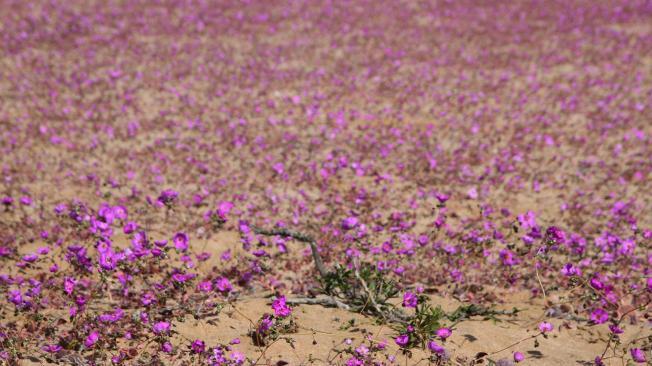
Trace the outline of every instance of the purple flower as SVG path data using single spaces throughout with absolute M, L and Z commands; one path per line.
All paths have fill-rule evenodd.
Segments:
M 624 331 L 616 325 L 612 324 L 608 326 L 610 330 L 613 334 L 622 334 Z
M 173 349 L 173 347 L 171 343 L 166 341 L 161 346 L 161 351 L 165 353 L 171 353 Z
M 153 293 L 147 292 L 142 295 L 141 300 L 142 305 L 146 306 L 150 305 L 156 301 L 156 297 L 155 296 Z
M 7 296 L 8 297 L 10 302 L 15 305 L 22 305 L 23 303 L 23 295 L 21 294 L 20 290 L 10 290 Z
M 241 365 L 243 364 L 245 360 L 245 356 L 243 353 L 236 351 L 235 351 L 230 354 L 230 356 L 231 360 L 237 365 Z
M 514 352 L 513 357 L 514 361 L 517 363 L 523 361 L 525 359 L 524 355 L 520 352 L 516 351 L 518 352 Z
M 432 340 L 428 342 L 428 347 L 430 351 L 439 355 L 443 355 L 445 352 L 445 348 L 440 345 L 433 340 Z
M 609 318 L 609 315 L 607 311 L 601 308 L 594 309 L 590 316 L 590 319 L 597 324 L 602 324 L 606 322 Z
M 124 312 L 122 309 L 118 308 L 116 309 L 115 309 L 113 313 L 109 313 L 103 314 L 98 317 L 98 320 L 105 323 L 113 323 L 119 321 L 124 316 Z
M 541 332 L 545 334 L 546 333 L 553 331 L 554 328 L 552 324 L 547 322 L 541 322 L 538 327 Z
M 193 353 L 200 354 L 204 352 L 205 350 L 205 345 L 204 341 L 200 340 L 201 339 L 197 339 L 193 341 L 191 345 L 191 352 Z
M 73 278 L 67 277 L 65 277 L 64 280 L 64 291 L 69 295 L 71 295 L 74 290 L 75 284 L 76 286 L 76 282 Z
M 436 334 L 440 339 L 444 340 L 451 336 L 452 334 L 452 330 L 449 328 L 445 328 L 445 327 L 437 330 Z
M 231 291 L 233 289 L 231 284 L 227 278 L 225 277 L 221 277 L 216 280 L 216 286 L 217 290 L 223 293 L 227 293 Z
M 114 217 L 120 220 L 126 220 L 128 216 L 127 210 L 124 206 L 118 205 L 112 207 L 112 212 Z
M 213 285 L 211 281 L 203 281 L 198 284 L 198 289 L 203 292 L 210 292 L 212 289 Z
M 89 334 L 84 343 L 85 347 L 90 348 L 99 340 L 99 332 L 95 331 L 94 331 Z
M 226 220 L 226 217 L 230 212 L 234 205 L 232 202 L 228 201 L 222 201 L 224 202 L 220 202 L 216 210 L 216 212 L 222 220 Z
M 56 205 L 54 209 L 55 214 L 60 215 L 64 213 L 67 209 L 67 205 L 65 203 L 61 203 L 57 205 Z
M 344 219 L 343 219 L 341 223 L 341 228 L 344 230 L 350 230 L 355 228 L 358 224 L 359 223 L 357 218 L 355 217 L 349 217 Z
M 188 244 L 189 240 L 188 236 L 184 233 L 182 232 L 178 232 L 173 238 L 173 242 L 175 246 L 176 249 L 183 252 L 187 250 L 188 248 Z
M 61 351 L 62 349 L 62 347 L 60 345 L 56 344 L 50 344 L 52 345 L 47 345 L 42 347 L 42 350 L 49 353 L 57 353 Z
M 130 234 L 134 232 L 138 229 L 138 225 L 136 222 L 130 221 L 125 224 L 123 228 L 123 232 L 126 234 Z
M 580 270 L 571 263 L 567 263 L 562 267 L 561 272 L 564 276 L 570 276 L 581 275 L 581 270 Z
M 352 357 L 348 359 L 346 363 L 346 366 L 362 366 L 364 365 L 364 361 L 356 357 Z
M 550 226 L 546 231 L 546 235 L 545 235 L 548 240 L 549 241 L 558 244 L 564 243 L 565 241 L 565 233 L 559 228 L 554 226 Z
M 274 310 L 276 316 L 279 317 L 283 318 L 288 316 L 292 313 L 292 309 L 288 306 L 286 304 L 286 300 L 285 296 L 282 296 L 273 301 L 272 306 Z
M 449 200 L 450 196 L 446 194 L 442 193 L 436 193 L 435 196 L 438 201 L 442 204 Z
M 32 200 L 29 196 L 24 196 L 20 198 L 20 203 L 26 206 L 30 206 L 31 205 L 33 201 Z
M 645 354 L 642 349 L 637 348 L 633 348 L 629 350 L 633 360 L 638 363 L 645 363 L 647 360 Z
M 157 334 L 165 334 L 169 333 L 170 329 L 170 323 L 168 322 L 162 321 L 154 324 L 152 328 L 154 333 Z
M 257 332 L 260 334 L 266 334 L 269 329 L 273 326 L 273 321 L 270 315 L 265 315 L 261 320 L 258 327 Z
M 410 292 L 405 292 L 407 293 L 404 293 L 403 301 L 402 305 L 405 307 L 416 308 L 418 303 L 418 298 L 414 293 Z
M 22 258 L 23 261 L 28 263 L 32 263 L 36 261 L 38 258 L 39 257 L 35 254 L 32 253 L 25 255 Z
M 401 347 L 405 347 L 409 342 L 409 335 L 407 334 L 401 334 L 394 339 L 396 344 Z
M 284 164 L 281 162 L 277 162 L 279 163 L 276 163 L 272 166 L 275 172 L 279 175 L 283 175 L 285 171 L 284 170 Z
M 356 348 L 355 351 L 357 353 L 362 356 L 369 354 L 369 349 L 366 345 L 362 344 Z
M 193 278 L 197 275 L 193 274 L 188 274 L 180 273 L 176 273 L 171 276 L 172 281 L 173 281 L 180 284 L 192 279 Z
M 175 191 L 171 189 L 167 189 L 163 191 L 162 191 L 157 199 L 158 201 L 167 206 L 169 206 L 176 200 L 178 196 L 178 192 Z

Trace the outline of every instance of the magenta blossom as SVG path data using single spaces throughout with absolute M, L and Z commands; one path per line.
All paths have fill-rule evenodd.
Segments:
M 50 344 L 52 345 L 47 345 L 42 347 L 42 350 L 49 353 L 57 353 L 61 351 L 62 349 L 62 347 L 60 345 L 56 344 Z
M 633 360 L 638 363 L 646 363 L 647 361 L 646 355 L 645 355 L 644 351 L 638 348 L 633 348 L 629 350 Z
M 591 313 L 590 318 L 594 323 L 598 324 L 602 324 L 606 322 L 609 318 L 609 315 L 607 311 L 601 308 L 597 308 Z
M 403 299 L 402 306 L 412 308 L 416 308 L 418 303 L 418 298 L 414 293 L 410 292 L 405 292 L 404 295 Z
M 538 327 L 541 332 L 545 334 L 546 333 L 552 332 L 554 328 L 552 324 L 547 322 L 541 322 Z
M 233 287 L 229 281 L 226 277 L 219 277 L 215 282 L 215 286 L 217 290 L 223 293 L 227 293 L 232 291 Z
M 152 327 L 153 331 L 156 334 L 168 334 L 170 330 L 170 323 L 168 322 L 163 321 L 155 323 Z
M 514 352 L 513 357 L 514 360 L 517 364 L 525 359 L 525 355 L 524 357 L 523 353 L 516 351 L 518 352 Z
M 84 343 L 84 346 L 87 348 L 91 348 L 99 339 L 99 332 L 95 331 L 92 331 L 87 337 Z
M 270 314 L 266 314 L 260 322 L 257 331 L 260 334 L 266 334 L 269 329 L 273 326 L 273 321 Z
M 405 347 L 409 342 L 409 335 L 407 334 L 401 334 L 395 338 L 395 342 L 398 346 L 403 347 Z
M 437 330 L 436 334 L 440 339 L 444 340 L 451 336 L 452 334 L 452 330 L 449 328 L 441 328 Z
M 235 365 L 241 365 L 244 363 L 245 359 L 245 355 L 242 353 L 237 351 L 233 351 L 230 355 L 230 357 L 232 361 Z
M 200 354 L 204 352 L 205 350 L 205 345 L 204 341 L 200 340 L 201 339 L 197 339 L 192 342 L 190 347 L 192 353 Z
M 161 203 L 167 206 L 171 205 L 177 198 L 179 193 L 171 189 L 167 189 L 163 191 L 162 191 L 157 200 Z
M 228 201 L 222 201 L 224 202 L 220 202 L 216 210 L 216 212 L 222 220 L 226 220 L 226 217 L 230 212 L 234 205 L 232 202 Z
M 616 325 L 612 324 L 608 326 L 610 330 L 613 334 L 622 334 L 624 331 Z
M 176 249 L 182 252 L 186 251 L 188 248 L 189 239 L 187 235 L 188 234 L 182 233 L 184 232 L 179 232 L 172 238 L 173 242 Z
M 428 342 L 428 347 L 430 351 L 434 353 L 439 355 L 443 355 L 445 352 L 445 348 L 443 347 L 433 340 L 432 340 Z
M 364 365 L 364 361 L 356 357 L 350 357 L 346 362 L 346 366 L 362 366 Z
M 161 346 L 161 351 L 165 353 L 171 353 L 173 349 L 173 347 L 171 343 L 166 341 Z
M 274 310 L 276 316 L 279 317 L 283 318 L 288 316 L 292 313 L 292 309 L 288 306 L 286 304 L 286 300 L 285 296 L 282 296 L 273 301 L 272 306 Z
M 344 230 L 349 230 L 353 229 L 358 226 L 359 220 L 355 217 L 350 217 L 343 219 L 341 223 L 341 228 Z

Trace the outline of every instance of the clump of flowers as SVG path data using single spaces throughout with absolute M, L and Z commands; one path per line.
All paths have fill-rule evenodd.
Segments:
M 256 345 L 262 346 L 275 341 L 282 337 L 283 334 L 293 333 L 297 331 L 297 325 L 292 316 L 292 308 L 286 304 L 286 300 L 285 296 L 278 296 L 272 303 L 273 314 L 264 314 L 258 321 L 254 329 L 250 330 L 249 334 Z M 286 341 L 291 341 L 290 339 L 286 339 Z

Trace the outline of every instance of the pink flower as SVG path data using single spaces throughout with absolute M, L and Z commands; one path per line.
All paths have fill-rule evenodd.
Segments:
M 452 334 L 452 332 L 450 328 L 441 328 L 436 331 L 437 336 L 441 339 L 444 340 L 451 336 Z
M 288 316 L 292 313 L 292 309 L 288 306 L 286 304 L 286 300 L 285 296 L 282 296 L 273 301 L 272 306 L 274 310 L 276 316 L 279 317 L 283 318 Z
M 220 202 L 216 211 L 222 220 L 226 220 L 226 217 L 230 212 L 234 205 L 232 202 L 228 201 L 222 201 L 224 202 Z
M 266 333 L 273 325 L 273 321 L 270 314 L 266 314 L 260 322 L 257 331 L 260 334 L 266 334 Z
M 547 322 L 541 322 L 538 327 L 541 332 L 545 334 L 545 333 L 552 332 L 554 328 L 552 324 Z
M 205 350 L 205 345 L 204 341 L 200 340 L 201 339 L 197 339 L 193 341 L 191 345 L 191 352 L 193 353 L 200 354 L 204 352 Z
M 467 191 L 467 194 L 468 198 L 473 199 L 477 199 L 478 197 L 478 193 L 476 188 L 474 186 Z
M 217 290 L 223 293 L 227 293 L 231 291 L 233 289 L 231 284 L 228 279 L 224 277 L 221 277 L 216 280 L 216 286 Z
M 608 312 L 601 308 L 594 309 L 590 316 L 590 319 L 597 324 L 602 324 L 606 322 L 609 318 L 609 316 Z
M 171 189 L 167 189 L 163 191 L 162 191 L 157 200 L 161 203 L 167 206 L 171 205 L 177 198 L 179 193 Z
M 443 347 L 434 341 L 432 340 L 428 342 L 428 347 L 430 351 L 439 355 L 443 355 L 445 352 L 445 351 L 444 347 Z
M 171 353 L 173 349 L 173 347 L 171 343 L 166 341 L 161 346 L 161 351 L 165 353 Z
M 523 361 L 525 359 L 524 355 L 520 352 L 514 352 L 513 357 L 514 361 L 517 363 Z
M 638 348 L 633 348 L 629 350 L 633 360 L 638 363 L 645 363 L 647 360 L 644 351 Z
M 162 321 L 154 324 L 152 328 L 154 333 L 157 334 L 165 334 L 169 333 L 170 329 L 170 323 L 168 322 Z
M 409 292 L 404 293 L 404 294 L 402 306 L 412 308 L 416 308 L 418 303 L 418 298 L 414 293 L 410 292 Z
M 235 351 L 230 354 L 231 361 L 232 360 L 236 365 L 240 365 L 243 364 L 245 360 L 245 356 L 243 353 L 236 351 Z
M 409 342 L 409 335 L 407 334 L 401 334 L 395 338 L 395 342 L 398 346 L 403 347 L 405 347 Z
M 623 330 L 616 325 L 612 324 L 608 326 L 610 330 L 613 334 L 622 334 L 623 332 Z
M 362 366 L 364 365 L 364 361 L 359 359 L 356 357 L 352 357 L 348 359 L 346 363 L 346 366 Z
M 197 286 L 200 291 L 205 292 L 210 292 L 212 289 L 213 285 L 211 281 L 202 281 Z
M 84 346 L 87 348 L 91 348 L 99 339 L 99 332 L 95 331 L 92 331 L 87 337 L 84 343 Z
M 176 234 L 173 238 L 173 242 L 175 246 L 176 249 L 182 252 L 186 251 L 188 248 L 188 244 L 189 240 L 188 236 L 185 233 L 181 232 Z
M 355 217 L 350 217 L 343 219 L 341 223 L 341 228 L 344 230 L 349 230 L 353 229 L 358 226 L 359 220 Z
M 355 349 L 355 352 L 362 356 L 364 356 L 368 354 L 369 352 L 369 348 L 365 345 L 363 344 L 359 346 Z
M 57 353 L 62 350 L 62 347 L 60 345 L 56 344 L 51 344 L 53 345 L 47 345 L 42 347 L 42 350 L 49 353 Z

